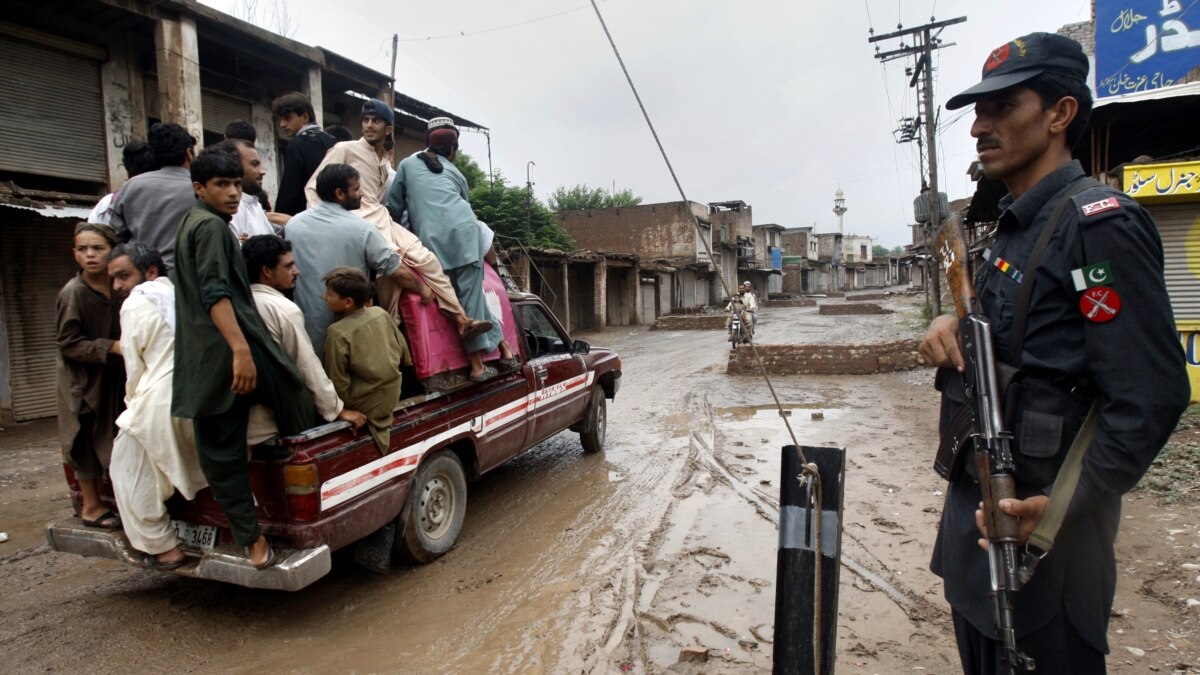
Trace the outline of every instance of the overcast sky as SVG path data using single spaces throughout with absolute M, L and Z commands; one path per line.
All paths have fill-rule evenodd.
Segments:
M 753 207 L 754 222 L 833 229 L 832 199 L 839 184 L 846 195 L 845 232 L 870 235 L 889 247 L 910 242 L 911 205 L 920 185 L 916 144 L 896 145 L 892 132 L 899 117 L 915 115 L 917 99 L 904 74 L 905 60 L 880 65 L 866 40 L 871 26 L 876 33 L 965 15 L 968 22 L 946 28 L 942 40 L 957 45 L 941 50 L 935 61 L 935 100 L 938 105 L 978 80 L 982 61 L 993 48 L 1026 32 L 1049 31 L 1090 17 L 1090 0 L 910 0 L 766 1 L 607 0 L 599 5 L 690 200 L 701 202 L 742 200 Z M 650 204 L 679 198 L 594 13 L 585 0 L 443 0 L 436 2 L 381 0 L 287 0 L 298 41 L 324 47 L 385 73 L 390 69 L 391 34 L 399 34 L 397 90 L 491 128 L 493 166 L 513 182 L 524 183 L 529 160 L 535 193 L 543 199 L 557 186 L 579 184 L 632 190 Z M 954 200 L 974 190 L 964 171 L 974 157 L 969 115 L 949 125 L 962 111 L 944 112 L 940 151 L 943 190 Z M 467 133 L 461 145 L 487 169 L 487 146 L 482 135 Z M 201 0 L 226 12 L 234 0 Z

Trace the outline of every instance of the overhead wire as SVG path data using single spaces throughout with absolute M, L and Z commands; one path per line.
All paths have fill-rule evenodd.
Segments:
M 801 465 L 803 475 L 807 477 L 811 491 L 811 497 L 818 511 L 823 508 L 823 499 L 820 472 L 816 465 L 809 462 L 797 438 L 754 342 L 752 337 L 748 345 L 771 395 L 778 413 L 785 426 Z M 689 201 L 635 85 L 611 33 L 601 13 L 596 0 L 591 0 L 591 5 L 610 45 L 681 198 L 684 203 Z M 822 598 L 822 517 L 813 519 L 815 560 L 813 639 L 814 667 L 815 675 L 821 675 L 823 651 Z M 693 220 L 697 235 L 712 261 L 713 255 L 711 244 L 703 235 L 704 231 L 698 217 L 693 212 Z M 723 274 L 719 274 L 718 278 L 727 297 L 734 297 Z

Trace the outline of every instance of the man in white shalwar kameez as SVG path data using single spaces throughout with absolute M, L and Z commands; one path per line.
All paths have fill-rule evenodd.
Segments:
M 283 294 L 294 289 L 300 272 L 295 265 L 290 242 L 273 235 L 259 235 L 249 238 L 243 245 L 243 256 L 255 305 L 273 339 L 295 362 L 306 387 L 312 395 L 317 412 L 326 422 L 341 420 L 349 422 L 357 428 L 366 423 L 366 417 L 362 413 L 346 408 L 325 371 L 321 359 L 316 355 L 305 326 L 304 317 L 299 307 Z M 261 443 L 279 434 L 273 411 L 265 406 L 255 404 L 250 410 L 247 441 L 250 446 Z
M 164 503 L 177 490 L 188 500 L 207 485 L 197 457 L 190 421 L 171 416 L 175 334 L 175 288 L 163 271 L 165 267 L 160 253 L 142 243 L 128 243 L 115 248 L 110 255 L 108 269 L 116 293 L 127 296 L 120 312 L 122 352 L 126 369 L 126 409 L 117 419 L 118 432 L 113 447 L 110 474 L 124 530 L 133 548 L 143 553 L 140 563 L 153 569 L 173 569 L 186 561 Z

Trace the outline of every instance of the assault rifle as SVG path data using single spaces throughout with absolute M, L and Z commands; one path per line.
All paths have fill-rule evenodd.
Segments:
M 946 219 L 936 237 L 935 249 L 945 271 L 958 315 L 964 365 L 963 381 L 965 394 L 964 409 L 970 411 L 962 416 L 970 426 L 968 434 L 955 436 L 973 442 L 983 505 L 984 524 L 988 545 L 990 588 L 994 619 L 1005 650 L 1004 664 L 1010 671 L 1015 668 L 1034 670 L 1036 661 L 1021 651 L 1017 645 L 1013 623 L 1013 597 L 1023 584 L 1018 572 L 1018 519 L 1001 511 L 998 503 L 1003 499 L 1016 499 L 1011 433 L 1005 430 L 990 323 L 982 311 L 971 280 L 966 249 L 961 230 L 961 216 L 955 215 Z M 963 461 L 964 447 L 955 447 L 949 460 L 939 451 L 938 472 L 953 472 L 952 465 Z

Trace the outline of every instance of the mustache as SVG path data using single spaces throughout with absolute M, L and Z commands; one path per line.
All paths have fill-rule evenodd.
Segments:
M 999 146 L 998 142 L 995 138 L 988 136 L 982 136 L 977 139 L 976 148 L 977 152 L 980 152 L 986 149 L 995 148 Z

